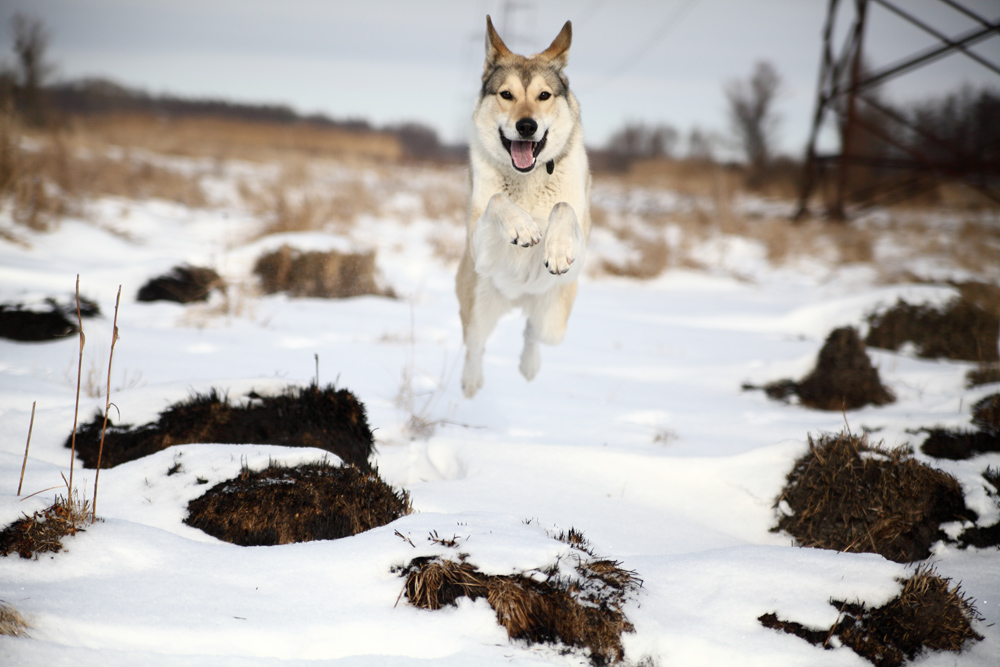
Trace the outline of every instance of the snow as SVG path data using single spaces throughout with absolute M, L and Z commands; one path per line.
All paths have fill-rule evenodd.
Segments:
M 462 246 L 462 223 L 425 216 L 418 196 L 384 193 L 393 213 L 363 214 L 344 232 L 318 231 L 259 237 L 261 223 L 238 203 L 236 180 L 267 182 L 277 169 L 235 161 L 206 175 L 214 205 L 200 210 L 166 202 L 105 198 L 88 202 L 87 219 L 63 219 L 52 233 L 17 230 L 29 248 L 0 239 L 0 302 L 70 297 L 78 273 L 82 295 L 98 301 L 103 316 L 86 322 L 80 422 L 102 409 L 115 294 L 123 285 L 110 395 L 115 422 L 144 424 L 173 402 L 216 387 L 236 401 L 250 391 L 274 393 L 293 385 L 318 380 L 352 390 L 366 406 L 378 445 L 374 461 L 385 481 L 409 491 L 415 512 L 386 526 L 343 540 L 248 548 L 223 543 L 183 523 L 188 502 L 241 469 L 335 458 L 323 451 L 256 445 L 186 444 L 101 472 L 96 523 L 38 560 L 0 559 L 0 597 L 29 619 L 31 639 L 0 638 L 0 663 L 22 665 L 346 665 L 567 665 L 587 662 L 581 654 L 510 642 L 483 599 L 428 613 L 400 600 L 403 581 L 394 570 L 416 556 L 462 553 L 483 572 L 503 574 L 542 568 L 560 560 L 569 548 L 550 535 L 576 527 L 597 552 L 638 573 L 644 584 L 625 609 L 637 632 L 624 637 L 628 660 L 659 665 L 864 665 L 847 649 L 828 651 L 759 625 L 764 612 L 819 628 L 837 620 L 830 599 L 885 603 L 911 569 L 870 554 L 845 554 L 794 547 L 789 536 L 769 531 L 776 521 L 775 499 L 810 434 L 867 428 L 888 446 L 919 443 L 915 428 L 968 425 L 970 406 L 991 388 L 965 389 L 967 364 L 870 351 L 898 402 L 839 414 L 775 402 L 740 387 L 807 373 L 827 333 L 897 301 L 941 303 L 956 294 L 950 286 L 877 283 L 864 267 L 835 267 L 815 259 L 806 269 L 770 267 L 758 241 L 716 234 L 691 250 L 706 270 L 672 269 L 650 281 L 603 276 L 593 269 L 584 276 L 566 340 L 543 351 L 542 373 L 530 384 L 517 373 L 523 321 L 503 318 L 486 348 L 484 388 L 473 401 L 460 397 L 461 331 L 452 284 L 457 262 L 434 254 L 435 241 Z M 79 342 L 72 338 L 50 343 L 0 343 L 0 523 L 50 505 L 68 471 Z M 255 257 L 284 243 L 303 249 L 376 250 L 381 279 L 401 298 L 364 297 L 338 301 L 254 295 L 247 285 Z M 975 628 L 986 639 L 961 653 L 921 656 L 916 665 L 994 666 L 1000 640 L 1000 559 L 995 551 L 936 546 L 932 560 L 940 573 L 961 582 L 985 618 Z M 213 265 L 230 283 L 230 292 L 199 305 L 135 302 L 139 285 L 181 263 Z M 979 474 L 1000 455 L 934 463 L 962 481 L 972 507 L 991 523 L 1000 515 Z M 672 209 L 688 205 L 675 192 L 644 190 L 629 196 L 598 188 L 594 195 L 608 206 Z M 626 259 L 630 250 L 604 229 L 596 231 L 589 265 Z M 16 496 L 31 406 L 38 401 L 22 496 Z M 410 167 L 395 176 L 436 188 L 443 175 Z M 377 183 L 377 174 L 331 168 L 327 178 Z M 94 472 L 76 465 L 75 484 L 92 498 Z M 428 437 L 414 437 L 405 427 L 413 414 L 433 427 Z M 175 168 L 207 172 L 210 166 L 170 157 Z M 454 550 L 427 538 L 434 533 L 460 542 Z M 782 206 L 753 199 L 746 207 L 765 212 Z

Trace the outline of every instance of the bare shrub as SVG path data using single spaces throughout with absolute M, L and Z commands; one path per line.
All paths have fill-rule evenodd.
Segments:
M 408 492 L 395 490 L 379 477 L 377 470 L 362 470 L 353 466 L 337 466 L 321 462 L 290 467 L 273 464 L 260 471 L 242 470 L 237 478 L 222 482 L 188 504 L 189 515 L 184 522 L 222 540 L 243 546 L 266 546 L 343 538 L 385 525 L 411 512 Z
M 758 620 L 766 627 L 793 634 L 825 649 L 832 649 L 831 638 L 837 636 L 840 642 L 871 663 L 883 667 L 899 667 L 928 650 L 960 652 L 967 641 L 978 641 L 983 639 L 972 627 L 973 622 L 983 619 L 971 600 L 962 593 L 959 585 L 951 586 L 949 579 L 941 577 L 930 567 L 918 567 L 913 575 L 902 581 L 903 587 L 899 595 L 881 607 L 868 608 L 862 603 L 831 600 L 830 604 L 840 611 L 838 621 L 830 629 L 811 629 L 793 621 L 780 620 L 775 613 L 763 614 Z
M 932 543 L 947 538 L 939 526 L 943 523 L 974 518 L 965 505 L 961 488 L 955 477 L 915 460 L 908 449 L 886 449 L 881 444 L 871 445 L 866 435 L 857 436 L 845 430 L 838 435 L 826 434 L 815 440 L 809 435 L 809 452 L 795 463 L 775 507 L 787 504 L 791 514 L 781 511 L 775 531 L 783 530 L 792 535 L 801 546 L 852 552 L 870 552 L 898 562 L 908 562 L 928 558 Z
M 724 91 L 729 105 L 728 110 L 732 130 L 751 170 L 748 184 L 753 187 L 769 165 L 773 152 L 773 147 L 779 119 L 773 107 L 781 88 L 781 77 L 770 62 L 762 61 L 757 63 L 747 81 L 733 80 L 726 84 Z

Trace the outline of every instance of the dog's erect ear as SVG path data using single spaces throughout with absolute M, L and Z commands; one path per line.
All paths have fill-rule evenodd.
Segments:
M 499 35 L 494 28 L 490 16 L 487 14 L 487 29 L 485 47 L 486 45 L 486 68 L 489 69 L 491 65 L 499 59 L 512 54 L 506 46 Z
M 537 56 L 546 59 L 550 61 L 560 69 L 566 66 L 568 59 L 568 54 L 572 37 L 572 32 L 571 21 L 567 21 L 560 32 L 547 49 Z

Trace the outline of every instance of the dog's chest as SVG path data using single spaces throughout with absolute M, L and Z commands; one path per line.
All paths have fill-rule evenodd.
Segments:
M 535 218 L 541 220 L 547 219 L 552 208 L 556 204 L 567 199 L 567 193 L 559 177 L 544 173 L 534 174 L 532 178 L 500 178 L 495 192 L 501 192 L 508 195 L 514 203 L 530 213 Z

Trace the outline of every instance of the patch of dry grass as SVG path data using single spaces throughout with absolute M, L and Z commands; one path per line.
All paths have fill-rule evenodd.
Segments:
M 62 539 L 84 529 L 91 522 L 90 501 L 57 497 L 53 505 L 30 516 L 24 516 L 6 527 L 0 534 L 0 556 L 6 557 L 16 552 L 21 558 L 29 559 L 41 553 L 56 553 L 63 549 Z
M 775 507 L 787 504 L 790 513 L 781 510 L 775 530 L 787 531 L 802 546 L 853 552 L 877 553 L 896 562 L 910 562 L 927 558 L 932 544 L 945 536 L 939 525 L 972 518 L 965 504 L 961 488 L 955 477 L 915 460 L 908 449 L 890 449 L 870 444 L 866 435 L 858 436 L 845 431 L 837 435 L 822 435 L 816 440 L 809 436 L 809 452 L 795 463 Z
M 193 117 L 163 118 L 152 114 L 134 113 L 84 117 L 73 119 L 72 128 L 95 143 L 142 148 L 164 154 L 215 158 L 221 160 L 235 159 L 259 161 L 269 161 L 294 155 L 310 158 L 329 157 L 346 160 L 366 160 L 397 161 L 404 155 L 398 140 L 391 134 L 374 131 L 356 131 L 305 122 L 291 124 L 259 122 L 216 117 Z
M 284 245 L 277 250 L 260 256 L 254 267 L 254 274 L 258 276 L 264 293 L 285 292 L 294 297 L 345 298 L 366 295 L 394 296 L 391 290 L 380 288 L 377 283 L 376 274 L 375 252 L 359 253 L 343 253 L 333 250 L 325 252 L 319 251 L 301 251 Z
M 67 216 L 86 217 L 86 201 L 101 196 L 115 196 L 139 200 L 153 198 L 162 199 L 194 207 L 206 206 L 207 200 L 197 175 L 172 169 L 126 151 L 111 151 L 108 144 L 97 143 L 70 129 L 25 132 L 12 112 L 0 112 L 0 207 L 9 207 L 14 222 L 36 231 L 47 231 L 55 221 Z
M 570 545 L 576 557 L 575 576 L 560 575 L 557 565 L 545 570 L 508 575 L 485 575 L 461 553 L 454 559 L 435 557 L 417 557 L 398 571 L 405 579 L 403 594 L 413 606 L 433 610 L 455 604 L 459 597 L 485 598 L 496 614 L 497 620 L 507 631 L 509 638 L 534 643 L 558 643 L 588 651 L 591 663 L 598 666 L 620 663 L 624 657 L 621 634 L 635 631 L 623 612 L 624 604 L 641 584 L 635 572 L 624 570 L 618 562 L 595 557 L 580 532 L 572 530 L 555 538 Z
M 18 637 L 26 637 L 29 626 L 27 622 L 21 614 L 12 606 L 0 600 L 0 635 Z
M 220 539 L 242 546 L 266 546 L 343 538 L 385 525 L 411 512 L 408 492 L 392 488 L 379 477 L 377 469 L 363 470 L 350 465 L 336 466 L 321 462 L 290 467 L 273 464 L 258 472 L 244 468 L 237 477 L 220 483 L 189 503 L 186 523 Z
M 841 612 L 837 622 L 830 629 L 810 629 L 795 621 L 780 620 L 775 613 L 763 614 L 758 620 L 766 627 L 793 634 L 825 649 L 835 648 L 831 641 L 835 635 L 841 643 L 872 664 L 882 667 L 899 667 L 927 651 L 960 652 L 967 642 L 983 640 L 971 625 L 982 618 L 971 600 L 962 593 L 959 585 L 952 586 L 949 579 L 941 577 L 931 567 L 919 566 L 913 575 L 902 581 L 902 592 L 882 607 L 868 608 L 862 603 L 831 600 L 831 604 Z

